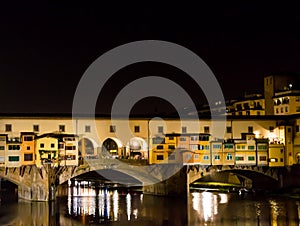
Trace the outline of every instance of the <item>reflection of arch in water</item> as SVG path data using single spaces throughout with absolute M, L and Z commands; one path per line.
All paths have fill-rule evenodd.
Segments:
M 79 156 L 85 157 L 88 156 L 93 156 L 97 155 L 97 149 L 98 145 L 93 139 L 84 137 L 83 138 L 79 140 L 78 144 Z
M 148 156 L 148 147 L 147 143 L 143 138 L 139 137 L 134 137 L 130 139 L 130 140 L 127 144 L 127 148 L 129 151 L 129 155 L 133 157 L 139 155 L 140 157 L 147 158 Z
M 125 156 L 126 154 L 126 149 L 123 145 L 123 144 L 118 138 L 110 137 L 106 139 L 105 139 L 102 145 L 102 153 L 104 156 L 110 154 L 114 156 Z

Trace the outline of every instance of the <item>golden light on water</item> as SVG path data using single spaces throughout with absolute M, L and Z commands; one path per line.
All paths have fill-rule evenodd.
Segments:
M 85 218 L 88 216 L 96 216 L 96 211 L 98 211 L 100 218 L 115 221 L 120 221 L 120 196 L 125 194 L 126 206 L 126 210 L 127 220 L 136 219 L 138 218 L 138 209 L 135 207 L 133 207 L 132 200 L 132 195 L 129 193 L 125 193 L 120 194 L 116 188 L 113 190 L 109 190 L 107 187 L 99 189 L 98 196 L 95 187 L 91 185 L 91 183 L 84 181 L 75 181 L 73 188 L 69 182 L 68 185 L 68 198 L 67 202 L 68 208 L 68 213 L 71 215 L 81 216 Z M 142 193 L 139 198 L 139 199 L 142 204 L 143 198 Z
M 209 192 L 203 192 L 199 193 L 197 192 L 193 192 L 192 195 L 192 205 L 194 210 L 198 213 L 199 219 L 204 219 L 205 222 L 209 222 L 214 220 L 214 216 L 218 214 L 218 205 L 220 204 L 224 204 L 228 202 L 228 195 L 223 193 L 216 194 Z

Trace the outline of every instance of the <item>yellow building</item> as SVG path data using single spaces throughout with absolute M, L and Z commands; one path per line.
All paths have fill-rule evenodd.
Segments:
M 260 115 L 265 115 L 265 100 L 261 94 L 251 94 L 249 95 L 245 95 L 243 99 L 235 101 L 232 105 L 232 107 L 228 107 L 229 111 L 226 113 L 229 115 L 245 116 Z
M 234 141 L 233 139 L 229 139 L 225 141 L 224 141 L 222 145 L 223 145 L 223 165 L 234 165 L 235 163 L 235 150 Z
M 255 134 L 251 133 L 242 133 L 242 138 L 240 139 L 236 139 L 234 140 L 235 144 L 235 164 L 238 165 L 256 165 L 257 161 L 256 160 L 257 158 L 256 153 L 256 149 Z
M 269 144 L 268 159 L 270 168 L 271 167 L 283 167 L 284 165 L 284 160 L 285 156 L 284 151 L 284 145 L 282 144 Z
M 51 134 L 46 134 L 36 137 L 35 142 L 36 162 L 36 167 L 40 167 L 46 164 L 50 164 L 53 166 L 58 166 L 58 138 L 52 136 L 54 135 Z
M 189 136 L 190 150 L 194 152 L 194 163 L 197 163 L 201 165 L 211 165 L 210 141 L 211 137 L 210 134 L 201 133 L 199 134 L 193 133 L 195 134 L 189 134 Z
M 300 90 L 287 90 L 285 91 L 277 92 L 273 98 L 274 102 L 274 114 L 277 115 L 286 115 L 299 114 L 300 112 Z
M 257 165 L 260 166 L 267 166 L 268 164 L 268 146 L 269 140 L 267 139 L 255 139 L 256 141 L 257 159 Z
M 216 141 L 211 141 L 211 153 L 212 165 L 223 165 L 223 153 L 222 149 L 223 140 L 214 140 Z

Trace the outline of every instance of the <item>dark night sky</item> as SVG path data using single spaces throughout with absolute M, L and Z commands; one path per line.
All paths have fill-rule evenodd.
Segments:
M 101 1 L 89 2 L 83 1 L 74 3 L 73 1 L 47 3 L 43 2 L 8 1 L 0 3 L 0 70 L 1 80 L 0 85 L 1 105 L 0 112 L 71 113 L 73 96 L 77 85 L 83 73 L 94 60 L 107 51 L 122 44 L 138 40 L 155 39 L 173 42 L 188 48 L 200 56 L 207 64 L 215 74 L 222 88 L 226 98 L 241 96 L 245 91 L 250 92 L 262 90 L 264 76 L 278 73 L 290 73 L 299 74 L 300 46 L 300 11 L 299 7 L 284 2 L 267 4 L 257 3 L 248 4 L 232 1 L 221 4 L 215 1 L 203 4 L 164 5 L 147 2 L 139 5 L 102 4 Z M 150 75 L 165 74 L 176 81 L 192 95 L 195 102 L 199 103 L 204 100 L 195 86 L 190 84 L 185 75 L 173 68 L 163 65 L 136 64 L 116 73 L 103 92 L 97 107 L 99 113 L 109 112 L 111 102 L 119 89 L 133 79 L 145 74 Z M 161 103 L 152 104 L 153 100 L 144 100 L 142 106 L 151 103 L 151 107 L 146 111 L 160 110 Z

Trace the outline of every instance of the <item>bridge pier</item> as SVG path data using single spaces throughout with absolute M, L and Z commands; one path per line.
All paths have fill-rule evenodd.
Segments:
M 48 201 L 49 199 L 49 192 L 46 191 L 48 190 L 43 187 L 45 186 L 37 185 L 33 185 L 32 187 L 22 186 L 24 185 L 19 185 L 18 188 L 18 198 L 21 199 L 32 201 Z
M 58 182 L 57 178 L 62 167 L 53 167 L 49 164 L 41 168 L 36 167 L 35 165 L 29 166 L 25 166 L 10 168 L 0 168 L 0 177 L 4 178 L 10 181 L 18 186 L 18 198 L 30 201 L 50 201 L 56 199 L 56 193 Z
M 186 197 L 188 192 L 187 187 L 187 176 L 185 167 L 183 167 L 173 175 L 165 180 L 162 181 L 158 183 L 149 185 L 143 186 L 143 193 L 146 194 L 162 196 L 181 196 Z
M 42 168 L 38 168 L 35 166 L 31 166 L 30 168 L 26 169 L 24 169 L 25 173 L 21 176 L 10 172 L 9 176 L 11 177 L 15 177 L 19 176 L 19 180 L 20 182 L 18 185 L 18 198 L 30 201 L 48 201 L 53 199 L 50 192 L 49 187 L 49 169 Z

